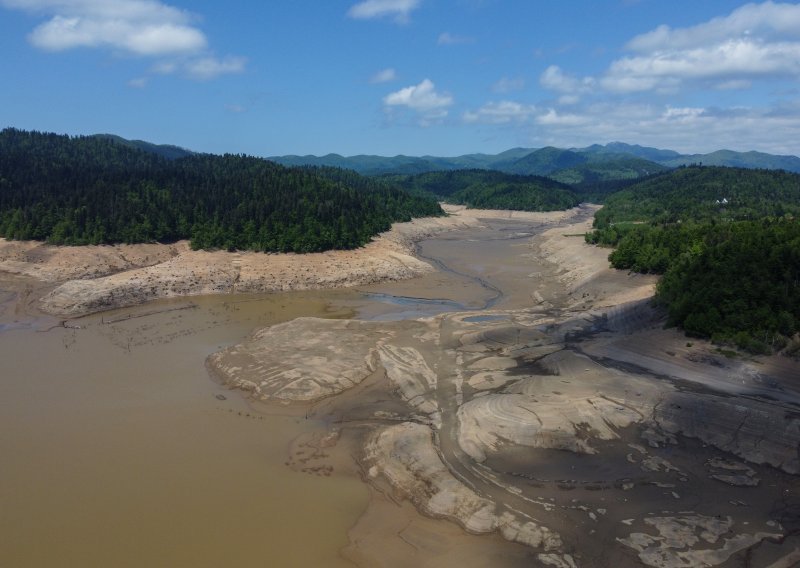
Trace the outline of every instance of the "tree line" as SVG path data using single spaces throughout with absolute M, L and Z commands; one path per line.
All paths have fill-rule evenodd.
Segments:
M 612 267 L 638 272 L 664 274 L 657 286 L 656 301 L 667 308 L 668 324 L 682 327 L 688 334 L 734 345 L 751 352 L 766 353 L 787 347 L 797 351 L 800 328 L 800 220 L 800 175 L 787 172 L 714 167 L 689 167 L 633 185 L 609 197 L 604 208 L 596 214 L 594 231 L 586 235 L 586 242 L 615 247 L 609 256 Z
M 444 214 L 433 197 L 411 194 L 387 182 L 336 168 L 287 168 L 263 159 L 241 155 L 196 154 L 172 160 L 118 143 L 106 137 L 75 137 L 5 128 L 0 134 L 0 236 L 12 239 L 34 239 L 70 245 L 154 242 L 168 242 L 189 238 L 194 249 L 233 249 L 275 252 L 306 252 L 359 247 L 395 222 L 418 217 Z
M 461 170 L 429 172 L 415 175 L 383 177 L 412 192 L 431 194 L 448 203 L 465 205 L 470 208 L 522 210 L 523 211 L 549 211 L 569 209 L 581 203 L 581 198 L 567 185 L 545 177 L 509 174 L 491 170 L 465 169 Z

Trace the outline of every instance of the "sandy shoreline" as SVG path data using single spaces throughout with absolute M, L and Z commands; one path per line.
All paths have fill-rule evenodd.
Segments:
M 161 298 L 226 293 L 249 293 L 340 288 L 413 278 L 434 270 L 432 266 L 414 256 L 414 243 L 443 232 L 480 226 L 483 218 L 527 219 L 545 222 L 557 222 L 586 211 L 579 208 L 563 212 L 541 213 L 471 210 L 462 207 L 448 206 L 449 217 L 415 219 L 410 222 L 397 224 L 361 249 L 307 254 L 267 254 L 250 252 L 192 251 L 187 241 L 166 245 L 153 244 L 73 247 L 57 247 L 35 242 L 0 241 L 0 272 L 31 278 L 55 288 L 40 301 L 40 308 L 51 315 L 70 316 L 139 304 Z

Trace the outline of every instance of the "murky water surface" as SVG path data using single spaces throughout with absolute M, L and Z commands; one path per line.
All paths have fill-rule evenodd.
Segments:
M 477 310 L 494 305 L 514 305 L 528 298 L 509 297 L 507 282 L 526 270 L 513 262 L 515 241 L 503 240 L 513 236 L 503 224 L 493 232 L 471 230 L 420 243 L 420 254 L 437 262 L 440 270 L 417 280 L 372 286 L 363 293 L 348 291 L 175 299 L 68 321 L 66 327 L 54 327 L 56 320 L 22 316 L 12 307 L 13 296 L 0 281 L 0 558 L 0 566 L 28 567 L 115 566 L 348 566 L 338 553 L 347 542 L 347 531 L 362 514 L 368 499 L 367 489 L 356 476 L 343 474 L 321 477 L 296 472 L 285 465 L 290 441 L 318 426 L 302 417 L 259 414 L 238 393 L 225 390 L 210 379 L 203 362 L 210 353 L 242 340 L 255 328 L 303 316 L 402 319 L 458 310 Z
M 364 510 L 368 492 L 357 478 L 340 474 L 322 478 L 295 472 L 285 466 L 288 443 L 315 425 L 301 418 L 256 414 L 237 392 L 227 391 L 210 380 L 203 362 L 209 353 L 242 339 L 255 327 L 304 315 L 337 316 L 325 307 L 333 292 L 324 298 L 319 294 L 281 294 L 260 299 L 216 297 L 161 302 L 68 322 L 82 329 L 55 328 L 43 333 L 10 321 L 0 331 L 0 535 L 0 566 L 348 566 L 337 551 L 347 543 L 346 532 Z M 36 321 L 36 328 L 47 328 L 47 321 Z M 196 308 L 180 309 L 192 303 Z

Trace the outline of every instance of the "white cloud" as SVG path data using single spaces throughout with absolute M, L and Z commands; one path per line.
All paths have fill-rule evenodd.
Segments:
M 556 126 L 583 126 L 589 121 L 588 117 L 572 113 L 561 113 L 550 107 L 547 111 L 537 116 L 535 120 L 539 125 Z
M 438 45 L 453 45 L 475 43 L 475 38 L 467 36 L 460 36 L 454 35 L 448 32 L 444 32 L 439 35 L 437 42 Z
M 493 92 L 501 94 L 521 90 L 525 87 L 525 79 L 521 77 L 508 78 L 504 76 L 490 87 Z
M 547 89 L 563 93 L 573 94 L 573 95 L 586 92 L 592 89 L 594 85 L 594 79 L 588 77 L 580 79 L 565 73 L 557 65 L 551 65 L 544 71 L 540 77 L 540 84 Z
M 178 63 L 174 61 L 160 61 L 151 66 L 151 72 L 154 73 L 164 75 L 169 75 L 177 72 L 179 69 Z
M 146 87 L 149 81 L 149 79 L 145 77 L 138 77 L 140 78 L 135 78 L 128 81 L 128 86 L 133 88 L 142 89 Z
M 558 99 L 558 103 L 561 105 L 572 105 L 577 104 L 581 100 L 580 96 L 572 94 L 562 94 Z
M 797 154 L 796 140 L 800 138 L 800 104 L 784 108 L 766 108 L 744 107 L 732 109 L 611 102 L 586 105 L 566 112 L 561 109 L 549 108 L 537 113 L 534 119 L 535 127 L 531 128 L 528 143 L 535 145 L 550 145 L 569 147 L 617 141 L 667 148 L 687 153 L 707 152 L 725 148 L 742 151 L 755 150 L 779 154 Z
M 448 115 L 448 109 L 454 102 L 452 95 L 437 92 L 434 83 L 427 78 L 418 84 L 401 89 L 384 97 L 383 102 L 385 109 L 390 110 L 394 107 L 405 107 L 417 113 L 423 125 L 428 125 L 433 121 L 442 119 Z
M 153 0 L 2 0 L 3 5 L 10 8 L 22 9 L 49 17 L 47 21 L 35 27 L 28 37 L 33 45 L 44 50 L 59 51 L 80 47 L 108 47 L 139 55 L 152 56 L 194 52 L 208 47 L 206 37 L 200 30 L 191 25 L 192 17 L 186 12 Z
M 624 57 L 612 63 L 600 82 L 607 91 L 625 93 L 643 91 L 672 92 L 689 83 L 704 84 L 721 88 L 746 88 L 747 82 L 757 78 L 800 78 L 800 5 L 766 2 L 761 4 L 748 4 L 737 9 L 727 16 L 716 18 L 696 26 L 679 29 L 662 26 L 632 39 L 626 46 L 636 55 Z
M 386 68 L 374 74 L 370 79 L 370 83 L 376 84 L 380 83 L 384 83 L 393 81 L 397 79 L 397 75 L 394 68 Z
M 687 28 L 673 30 L 668 26 L 663 25 L 650 32 L 635 37 L 626 46 L 633 51 L 648 52 L 664 50 L 680 50 L 701 47 L 716 43 L 723 43 L 733 37 L 756 37 L 777 39 L 781 37 L 800 39 L 800 5 L 767 1 L 761 4 L 747 4 L 735 10 L 729 16 L 714 18 L 708 22 Z
M 213 57 L 205 57 L 191 60 L 185 63 L 183 67 L 186 74 L 192 78 L 199 80 L 208 80 L 224 74 L 233 74 L 240 73 L 245 69 L 246 59 L 242 57 L 228 57 L 221 59 Z
M 393 17 L 396 22 L 400 23 L 404 23 L 408 22 L 410 12 L 419 6 L 421 0 L 365 0 L 354 5 L 348 10 L 347 15 L 352 18 L 357 19 L 374 19 L 388 16 Z
M 498 102 L 490 102 L 484 105 L 476 111 L 468 111 L 464 113 L 463 120 L 468 123 L 504 124 L 515 123 L 524 123 L 534 116 L 536 112 L 536 107 L 532 105 L 524 105 L 520 103 L 512 101 L 502 101 Z
M 135 56 L 168 59 L 156 62 L 157 72 L 163 74 L 175 72 L 181 69 L 187 77 L 207 79 L 220 74 L 239 71 L 244 63 L 244 58 L 230 57 L 219 60 L 208 54 L 208 41 L 204 33 L 194 25 L 195 17 L 189 13 L 156 0 L 0 0 L 0 5 L 10 8 L 24 10 L 48 19 L 35 27 L 27 37 L 33 46 L 46 51 L 63 51 L 78 48 L 98 48 Z
M 123 50 L 137 55 L 152 56 L 194 52 L 205 48 L 207 44 L 206 38 L 199 30 L 186 26 L 174 24 L 155 24 L 107 20 L 103 21 L 76 17 L 65 17 L 57 15 L 47 22 L 36 27 L 28 36 L 31 44 L 44 50 L 61 51 L 79 47 L 110 47 Z

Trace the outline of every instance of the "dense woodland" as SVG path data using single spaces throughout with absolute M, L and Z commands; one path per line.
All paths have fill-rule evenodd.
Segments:
M 568 186 L 545 177 L 513 175 L 491 170 L 469 170 L 441 171 L 408 176 L 389 176 L 385 178 L 412 192 L 425 192 L 450 203 L 466 205 L 471 208 L 520 210 L 527 211 L 543 211 L 564 210 L 578 205 L 582 199 Z
M 406 192 L 383 181 L 360 176 L 354 172 L 331 168 L 289 168 L 258 158 L 244 156 L 196 154 L 172 160 L 119 143 L 107 137 L 75 137 L 7 129 L 0 132 L 0 236 L 12 239 L 40 239 L 56 244 L 81 244 L 163 242 L 189 238 L 194 248 L 250 249 L 259 251 L 306 252 L 359 247 L 395 222 L 417 217 L 443 214 L 435 199 Z
M 586 236 L 588 242 L 617 247 L 609 256 L 612 266 L 637 272 L 663 274 L 657 288 L 657 301 L 667 307 L 670 324 L 680 326 L 692 335 L 730 343 L 752 352 L 764 353 L 783 348 L 800 329 L 800 175 L 774 171 L 711 167 L 688 167 L 632 185 L 610 196 L 594 220 L 598 229 Z
M 691 220 L 736 220 L 759 219 L 763 217 L 780 217 L 786 214 L 800 216 L 800 175 L 780 170 L 758 170 L 738 168 L 690 166 L 676 169 L 665 174 L 652 176 L 619 191 L 608 197 L 603 208 L 595 217 L 595 227 L 602 229 L 615 223 L 645 221 L 653 223 L 673 223 Z

